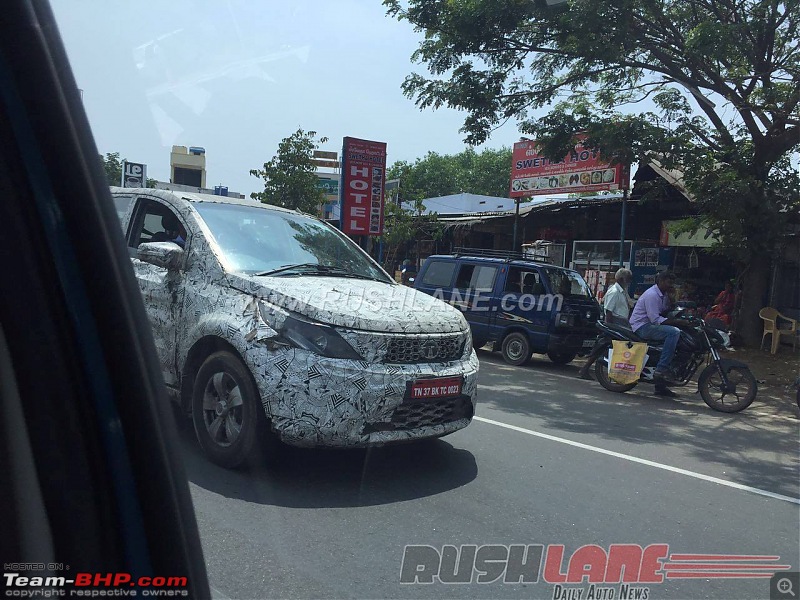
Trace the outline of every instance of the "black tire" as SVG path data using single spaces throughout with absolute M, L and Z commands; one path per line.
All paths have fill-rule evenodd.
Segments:
M 202 364 L 195 379 L 192 396 L 192 417 L 196 436 L 203 451 L 215 463 L 226 468 L 235 468 L 257 457 L 261 439 L 268 434 L 266 419 L 259 395 L 250 372 L 238 357 L 227 351 L 219 351 L 209 356 Z
M 555 364 L 560 365 L 564 365 L 569 363 L 574 360 L 578 353 L 566 352 L 559 352 L 549 351 L 547 354 L 548 358 Z
M 611 347 L 610 345 L 605 347 L 603 352 L 594 364 L 595 376 L 601 386 L 610 391 L 618 393 L 623 393 L 633 389 L 639 383 L 637 382 L 626 384 L 619 384 L 610 380 L 608 376 L 608 352 Z
M 511 332 L 503 339 L 502 346 L 502 356 L 507 363 L 514 366 L 519 366 L 525 364 L 530 360 L 532 353 L 527 336 L 519 332 Z
M 755 400 L 757 393 L 757 381 L 748 368 L 735 366 L 729 367 L 727 371 L 728 382 L 734 387 L 727 391 L 722 391 L 722 380 L 716 365 L 712 364 L 705 368 L 698 379 L 698 385 L 700 393 L 705 403 L 714 410 L 727 413 L 734 413 L 745 409 Z

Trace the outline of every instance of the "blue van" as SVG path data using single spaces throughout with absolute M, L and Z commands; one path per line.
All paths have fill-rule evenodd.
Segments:
M 475 347 L 480 348 L 490 341 L 495 349 L 500 349 L 506 362 L 513 365 L 521 365 L 527 362 L 533 353 L 546 354 L 554 363 L 565 364 L 590 352 L 597 335 L 595 324 L 600 318 L 601 308 L 580 274 L 572 270 L 524 258 L 521 254 L 464 250 L 462 254 L 430 256 L 413 282 L 416 289 L 437 297 L 460 309 L 470 325 Z

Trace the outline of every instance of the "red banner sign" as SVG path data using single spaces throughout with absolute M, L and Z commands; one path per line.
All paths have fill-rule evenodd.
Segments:
M 383 233 L 384 187 L 386 166 L 386 143 L 370 141 L 345 137 L 342 151 L 341 202 L 341 229 L 345 234 L 377 236 Z
M 579 142 L 571 153 L 560 161 L 551 161 L 540 154 L 538 144 L 533 141 L 521 141 L 513 146 L 510 196 L 515 197 L 610 190 L 614 191 L 629 188 L 629 169 L 624 164 L 612 165 L 600 160 L 595 150 L 585 148 Z

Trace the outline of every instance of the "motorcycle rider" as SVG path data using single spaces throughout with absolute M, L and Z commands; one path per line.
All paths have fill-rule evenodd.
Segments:
M 629 269 L 621 268 L 615 274 L 615 284 L 609 288 L 604 297 L 603 302 L 605 322 L 619 324 L 630 328 L 628 319 L 632 302 L 627 290 L 632 279 L 632 273 Z M 602 353 L 605 347 L 602 343 L 596 343 L 586 362 L 579 372 L 580 379 L 592 380 L 588 370 Z
M 690 324 L 682 319 L 669 319 L 664 316 L 671 308 L 671 302 L 669 296 L 674 290 L 675 275 L 667 271 L 662 271 L 656 277 L 656 283 L 642 294 L 635 306 L 630 318 L 630 323 L 633 330 L 638 336 L 648 341 L 663 342 L 660 359 L 656 366 L 654 379 L 657 389 L 677 382 L 677 376 L 672 372 L 671 364 L 681 332 L 678 327 L 685 327 Z

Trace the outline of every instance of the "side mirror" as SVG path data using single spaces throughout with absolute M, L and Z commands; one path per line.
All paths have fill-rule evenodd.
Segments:
M 148 242 L 140 244 L 137 250 L 137 258 L 141 261 L 161 267 L 171 271 L 178 270 L 183 262 L 184 253 L 184 249 L 174 242 Z

